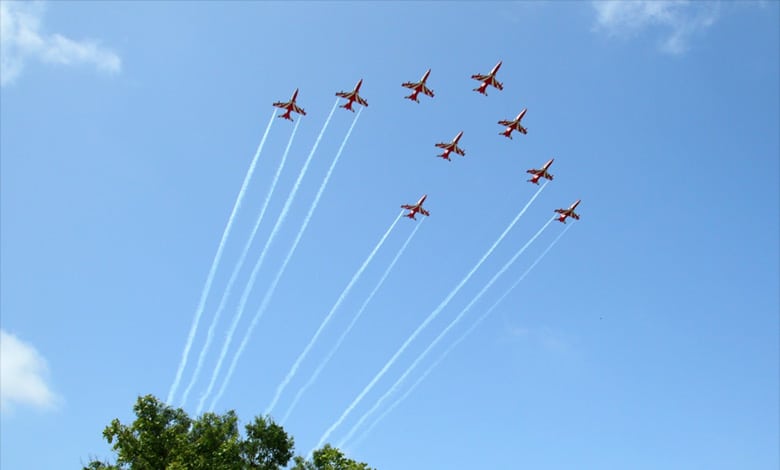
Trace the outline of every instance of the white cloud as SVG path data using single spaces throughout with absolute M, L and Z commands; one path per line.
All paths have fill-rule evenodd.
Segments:
M 118 73 L 121 68 L 121 60 L 116 53 L 102 47 L 94 41 L 76 41 L 58 34 L 46 35 L 41 30 L 41 22 L 44 12 L 44 4 L 37 2 L 20 2 L 3 0 L 0 4 L 0 86 L 12 83 L 21 73 L 26 62 L 32 58 L 46 63 L 67 65 L 90 64 L 105 72 Z
M 635 0 L 629 1 L 601 0 L 591 2 L 596 14 L 596 28 L 614 37 L 623 37 L 634 36 L 647 29 L 656 28 L 663 30 L 664 34 L 659 46 L 663 52 L 678 55 L 688 51 L 690 38 L 709 27 L 716 21 L 719 3 L 682 0 Z
M 572 347 L 571 342 L 562 332 L 554 330 L 548 327 L 530 328 L 519 326 L 513 326 L 511 325 L 507 327 L 507 334 L 512 338 L 519 338 L 526 342 L 530 341 L 536 343 L 544 349 L 551 352 L 564 353 L 570 351 Z
M 24 342 L 4 330 L 0 330 L 0 409 L 6 413 L 14 404 L 29 405 L 41 409 L 50 409 L 57 403 L 57 397 L 50 389 L 45 380 L 48 370 L 45 360 L 32 345 Z

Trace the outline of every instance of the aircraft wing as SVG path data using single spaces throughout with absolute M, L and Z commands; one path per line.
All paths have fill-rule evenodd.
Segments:
M 402 210 L 403 209 L 410 210 L 414 210 L 415 208 L 415 206 L 406 204 L 408 205 L 401 205 Z
M 411 82 L 404 82 L 406 83 L 402 83 L 402 86 L 410 89 L 414 89 L 420 85 L 420 83 L 419 82 L 415 83 Z
M 440 148 L 445 149 L 449 148 L 452 144 L 448 143 L 436 143 L 435 146 L 436 147 Z
M 565 214 L 569 211 L 566 209 L 556 209 L 554 212 L 561 214 Z
M 499 90 L 503 90 L 503 86 L 502 83 L 493 78 L 491 82 L 491 86 L 492 85 Z
M 514 127 L 517 125 L 517 121 L 502 120 L 497 122 L 499 123 L 498 124 L 506 126 Z
M 456 145 L 453 149 L 454 152 L 459 155 L 464 156 L 465 156 L 465 151 Z
M 300 114 L 305 115 L 306 115 L 304 109 L 296 105 L 293 105 L 293 111 Z
M 272 106 L 280 108 L 286 108 L 289 103 L 290 102 L 275 102 L 271 104 L 273 105 Z
M 487 80 L 491 78 L 489 75 L 475 74 L 471 76 L 471 78 L 476 80 L 483 81 Z
M 573 212 L 572 212 L 568 215 L 571 217 L 576 220 L 579 220 L 580 218 L 581 217 L 577 214 Z
M 419 211 L 422 215 L 428 216 L 430 215 L 429 211 L 426 210 L 422 208 L 420 208 Z
M 357 101 L 360 105 L 367 106 L 369 106 L 368 105 L 367 101 L 358 95 L 356 93 L 355 97 L 355 101 Z
M 426 86 L 424 84 L 422 90 L 423 94 L 424 94 L 430 97 L 434 97 L 434 92 Z
M 353 94 L 352 92 L 346 92 L 342 91 L 336 93 L 336 96 L 343 98 L 349 99 Z

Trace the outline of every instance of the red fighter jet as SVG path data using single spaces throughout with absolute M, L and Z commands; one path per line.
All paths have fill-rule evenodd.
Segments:
M 429 217 L 430 213 L 422 207 L 422 206 L 427 197 L 427 194 L 422 196 L 418 202 L 414 205 L 402 205 L 401 208 L 406 209 L 411 211 L 404 216 L 416 221 L 415 214 L 419 212 L 421 214 Z
M 357 102 L 359 104 L 365 106 L 369 106 L 366 100 L 359 96 L 359 90 L 362 84 L 363 79 L 360 79 L 356 85 L 353 91 L 347 92 L 342 91 L 336 93 L 336 97 L 337 96 L 348 99 L 348 101 L 345 105 L 339 106 L 341 107 L 354 112 L 352 105 L 353 102 Z
M 297 106 L 296 101 L 298 93 L 298 89 L 296 89 L 293 94 L 291 100 L 287 102 L 274 102 L 272 105 L 275 107 L 281 108 L 287 111 L 283 114 L 276 117 L 286 119 L 291 121 L 293 120 L 290 115 L 292 111 L 306 116 L 304 109 Z
M 463 130 L 457 134 L 457 136 L 449 143 L 440 142 L 435 144 L 435 147 L 445 149 L 444 153 L 437 156 L 450 161 L 449 155 L 452 151 L 459 155 L 465 156 L 465 151 L 457 145 L 459 140 L 463 134 Z
M 553 175 L 549 174 L 547 170 L 548 170 L 552 163 L 553 163 L 554 159 L 551 159 L 545 163 L 542 168 L 538 169 L 530 169 L 526 172 L 535 176 L 526 181 L 539 185 L 538 180 L 543 177 L 549 180 L 553 180 Z
M 521 125 L 521 121 L 524 116 L 528 110 L 524 108 L 518 115 L 515 120 L 510 121 L 508 120 L 504 120 L 498 121 L 498 124 L 505 126 L 507 126 L 504 132 L 498 133 L 512 139 L 511 133 L 515 130 L 523 134 L 527 134 L 527 129 Z
M 420 81 L 416 82 L 408 82 L 402 83 L 402 86 L 413 90 L 413 94 L 403 97 L 419 103 L 417 97 L 420 92 L 430 97 L 434 97 L 434 92 L 425 85 L 426 81 L 429 75 L 430 75 L 431 69 L 428 69 L 426 73 L 423 76 Z
M 499 90 L 503 90 L 503 84 L 494 78 L 502 63 L 500 60 L 495 67 L 491 71 L 488 75 L 475 74 L 471 76 L 471 78 L 483 82 L 478 88 L 472 89 L 482 94 L 487 96 L 486 89 L 489 84 Z
M 554 212 L 561 214 L 561 215 L 557 220 L 565 224 L 565 220 L 567 217 L 571 217 L 576 220 L 580 220 L 580 216 L 574 212 L 574 210 L 582 200 L 578 200 L 572 204 L 568 209 L 556 209 Z

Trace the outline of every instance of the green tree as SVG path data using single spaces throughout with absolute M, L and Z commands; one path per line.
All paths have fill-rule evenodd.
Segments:
M 313 452 L 313 457 L 312 461 L 308 461 L 297 455 L 294 460 L 295 464 L 291 470 L 374 470 L 365 463 L 359 462 L 349 459 L 338 449 L 326 444 L 323 448 Z
M 244 427 L 245 437 L 240 434 L 238 418 L 233 410 L 222 415 L 207 413 L 196 419 L 191 419 L 182 408 L 175 409 L 161 402 L 151 395 L 139 397 L 133 408 L 137 418 L 129 425 L 125 425 L 115 418 L 102 434 L 117 455 L 115 464 L 93 460 L 82 469 L 90 470 L 278 470 L 286 466 L 294 458 L 294 439 L 269 417 L 257 417 Z M 313 461 L 309 462 L 299 456 L 295 458 L 295 470 L 372 470 L 365 465 L 345 458 L 341 452 L 327 445 L 322 449 L 314 452 Z

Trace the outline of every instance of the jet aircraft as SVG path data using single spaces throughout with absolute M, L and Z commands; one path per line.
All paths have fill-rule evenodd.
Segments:
M 410 210 L 410 212 L 404 216 L 416 221 L 415 214 L 419 212 L 421 214 L 429 217 L 430 213 L 422 207 L 422 206 L 427 197 L 427 194 L 423 195 L 417 203 L 413 205 L 402 205 L 401 208 L 408 210 Z
M 457 134 L 457 136 L 449 143 L 445 143 L 443 142 L 435 144 L 435 147 L 446 149 L 443 153 L 437 156 L 445 159 L 451 162 L 449 155 L 452 151 L 459 155 L 465 156 L 465 151 L 457 145 L 459 140 L 463 134 L 463 130 Z
M 503 90 L 503 84 L 494 78 L 502 63 L 500 60 L 495 67 L 491 71 L 488 75 L 476 74 L 472 75 L 471 78 L 483 82 L 478 88 L 472 90 L 487 96 L 486 89 L 489 84 L 499 90 Z
M 434 92 L 426 86 L 426 81 L 429 75 L 430 75 L 431 69 L 428 69 L 426 73 L 423 76 L 420 81 L 416 82 L 408 82 L 402 83 L 402 86 L 413 90 L 413 94 L 403 97 L 419 103 L 418 96 L 420 92 L 430 97 L 434 97 Z
M 527 129 L 521 125 L 521 121 L 524 116 L 528 110 L 524 108 L 513 121 L 505 120 L 498 121 L 499 125 L 507 126 L 504 132 L 499 133 L 511 139 L 512 139 L 511 133 L 515 130 L 523 134 L 527 134 Z
M 580 216 L 574 212 L 575 209 L 582 200 L 578 200 L 572 204 L 568 209 L 556 209 L 554 212 L 561 214 L 557 219 L 559 221 L 565 224 L 565 220 L 567 217 L 571 217 L 576 220 L 580 220 Z
M 353 91 L 349 92 L 341 91 L 336 93 L 336 97 L 337 96 L 348 99 L 348 101 L 345 105 L 339 106 L 341 107 L 354 112 L 352 105 L 353 102 L 357 102 L 359 104 L 365 106 L 369 106 L 366 100 L 359 96 L 359 90 L 362 84 L 363 79 L 360 79 L 357 83 Z
M 297 96 L 299 91 L 300 90 L 296 89 L 293 94 L 291 99 L 287 102 L 273 102 L 272 106 L 287 110 L 284 114 L 276 116 L 285 119 L 292 121 L 293 120 L 290 115 L 291 112 L 295 112 L 306 116 L 304 109 L 299 107 L 296 103 Z
M 539 178 L 545 178 L 549 180 L 553 180 L 553 175 L 549 174 L 547 170 L 548 170 L 552 163 L 553 163 L 554 159 L 550 159 L 539 169 L 530 169 L 526 172 L 535 176 L 528 180 L 527 181 L 538 185 Z

